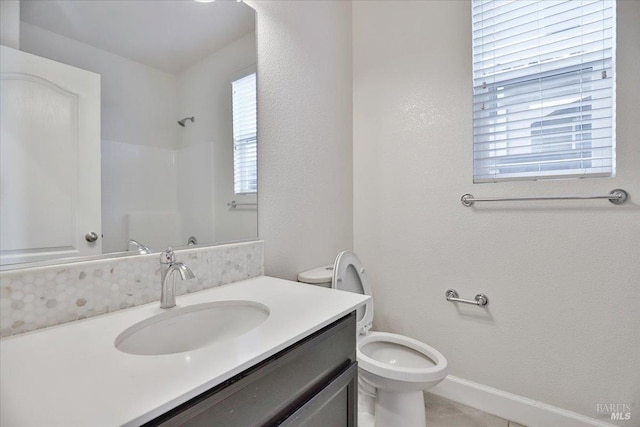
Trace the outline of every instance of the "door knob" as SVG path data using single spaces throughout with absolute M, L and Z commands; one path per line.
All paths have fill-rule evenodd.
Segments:
M 91 243 L 97 241 L 98 237 L 98 235 L 94 232 L 90 232 L 85 235 L 85 237 L 86 241 Z

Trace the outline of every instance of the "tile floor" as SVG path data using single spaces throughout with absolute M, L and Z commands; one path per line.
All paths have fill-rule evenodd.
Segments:
M 487 413 L 482 411 L 438 396 L 430 393 L 425 393 L 426 418 L 428 427 L 527 427 L 522 425 Z
M 427 427 L 526 427 L 524 425 L 495 416 L 482 411 L 430 393 L 425 393 L 426 423 Z M 374 419 L 371 413 L 374 407 L 367 407 L 365 411 L 358 413 L 358 425 L 361 427 L 370 427 L 374 426 Z M 360 401 L 359 404 L 361 408 L 367 401 Z

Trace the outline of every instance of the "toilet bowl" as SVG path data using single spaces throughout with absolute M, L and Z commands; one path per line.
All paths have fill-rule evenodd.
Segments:
M 423 342 L 398 334 L 370 331 L 373 318 L 373 299 L 357 310 L 357 358 L 359 369 L 359 426 L 390 427 L 404 426 L 411 427 L 426 427 L 423 391 L 436 385 L 447 376 L 447 360 L 441 353 Z M 332 270 L 331 283 L 334 289 L 371 295 L 371 290 L 366 273 L 360 261 L 352 251 L 344 251 L 338 255 Z M 318 275 L 327 266 L 311 270 L 311 276 L 316 284 L 322 283 Z M 299 281 L 305 282 L 305 272 L 298 276 Z M 331 270 L 325 270 L 328 274 Z
M 447 361 L 441 353 L 422 342 L 402 335 L 382 332 L 370 332 L 365 336 L 359 336 L 357 347 L 357 356 L 359 365 L 365 373 L 364 377 L 369 383 L 377 388 L 383 388 L 395 391 L 421 391 L 433 387 L 443 379 L 446 374 Z

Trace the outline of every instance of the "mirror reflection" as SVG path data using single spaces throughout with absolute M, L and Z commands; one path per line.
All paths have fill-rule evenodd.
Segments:
M 2 265 L 128 251 L 157 252 L 169 245 L 180 246 L 257 238 L 255 12 L 242 2 L 219 0 L 214 2 L 122 0 L 21 0 L 20 9 L 19 50 L 2 47 L 2 101 L 1 176 L 2 196 L 0 200 Z

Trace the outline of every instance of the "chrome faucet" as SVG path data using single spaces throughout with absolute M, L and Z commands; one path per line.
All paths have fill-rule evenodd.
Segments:
M 150 248 L 139 242 L 133 239 L 129 239 L 128 241 L 128 245 L 131 246 L 135 246 L 140 254 L 149 254 L 152 252 Z
M 175 298 L 175 280 L 173 277 L 173 273 L 177 271 L 179 273 L 181 280 L 186 280 L 196 278 L 191 269 L 181 262 L 175 262 L 175 256 L 172 247 L 168 247 L 165 251 L 161 253 L 160 260 L 160 264 L 162 265 L 161 286 L 161 292 L 160 307 L 164 309 L 171 308 L 176 305 Z

